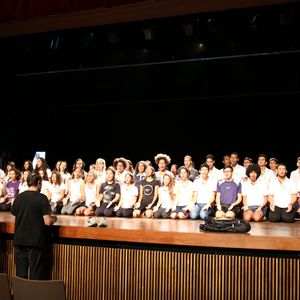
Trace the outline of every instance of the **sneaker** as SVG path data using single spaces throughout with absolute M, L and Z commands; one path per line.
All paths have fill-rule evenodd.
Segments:
M 100 217 L 99 225 L 97 226 L 102 227 L 107 227 L 106 219 L 104 217 Z
M 87 222 L 88 227 L 97 227 L 98 225 L 95 218 L 93 217 L 91 218 L 89 218 Z

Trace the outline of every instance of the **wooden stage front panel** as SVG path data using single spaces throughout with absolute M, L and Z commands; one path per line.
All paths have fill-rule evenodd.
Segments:
M 86 217 L 59 216 L 52 248 L 52 279 L 62 279 L 66 283 L 68 300 L 91 299 L 146 299 L 198 299 L 288 299 L 292 300 L 299 299 L 300 291 L 300 255 L 295 240 L 300 244 L 299 233 L 299 222 L 292 224 L 272 224 L 268 222 L 254 224 L 249 234 L 214 233 L 198 232 L 200 221 L 182 220 L 119 219 L 115 218 L 107 219 L 108 228 L 86 228 Z M 4 216 L 0 213 L 1 222 L 0 267 L 10 275 L 15 273 L 12 239 L 13 229 L 13 218 L 8 214 Z M 276 247 L 270 252 L 271 245 Z M 215 238 L 216 246 L 212 245 Z

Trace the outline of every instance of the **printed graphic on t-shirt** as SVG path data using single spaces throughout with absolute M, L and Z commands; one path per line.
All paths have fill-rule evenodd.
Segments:
M 13 198 L 15 196 L 15 192 L 13 187 L 11 187 L 7 188 L 8 199 L 9 198 Z
M 153 186 L 152 185 L 148 185 L 148 184 L 144 186 L 144 195 L 148 196 L 152 194 L 153 192 Z
M 105 200 L 111 201 L 115 196 L 115 191 L 114 186 L 110 185 L 106 185 L 104 188 L 103 195 Z

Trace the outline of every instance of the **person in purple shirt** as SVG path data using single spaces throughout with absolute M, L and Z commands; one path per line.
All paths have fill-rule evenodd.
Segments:
M 0 211 L 9 211 L 11 210 L 11 206 L 16 196 L 18 195 L 19 191 L 20 179 L 21 175 L 20 171 L 14 168 L 12 168 L 9 172 L 9 179 L 5 187 L 5 194 L 4 196 L 0 198 Z
M 232 176 L 233 174 L 233 170 L 232 166 L 228 166 L 223 168 L 224 177 L 225 179 L 218 182 L 217 187 L 216 202 L 216 206 L 217 210 L 215 216 L 217 218 L 235 218 L 240 212 L 240 205 L 242 198 L 241 184 L 234 181 Z

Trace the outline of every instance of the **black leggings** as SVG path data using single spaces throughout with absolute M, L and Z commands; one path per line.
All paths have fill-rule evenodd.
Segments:
M 116 216 L 119 217 L 132 217 L 133 211 L 133 209 L 131 208 L 120 208 L 120 209 L 116 211 Z
M 289 213 L 286 212 L 287 208 L 280 208 L 276 206 L 274 212 L 270 210 L 269 213 L 269 221 L 272 222 L 278 222 L 282 221 L 287 223 L 291 223 L 295 221 L 295 215 L 296 211 L 294 207 L 292 209 Z

